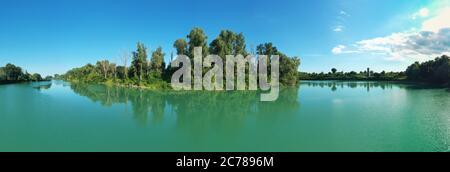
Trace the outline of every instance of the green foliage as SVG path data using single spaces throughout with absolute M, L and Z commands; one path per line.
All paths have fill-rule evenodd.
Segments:
M 32 81 L 39 81 L 43 80 L 43 79 L 40 74 L 35 73 L 35 74 L 32 75 L 31 78 Z
M 40 76 L 42 75 L 38 74 L 37 73 L 32 75 L 27 72 L 23 73 L 23 72 L 22 68 L 9 63 L 4 66 L 5 67 L 0 67 L 0 84 L 3 83 L 13 83 L 18 82 L 37 81 L 41 81 L 45 80 Z
M 269 57 L 269 61 L 273 55 L 278 55 L 279 57 L 280 62 L 279 66 L 280 84 L 290 86 L 296 85 L 298 82 L 298 70 L 300 63 L 300 59 L 297 57 L 289 57 L 285 54 L 281 52 L 278 51 L 277 47 L 276 47 L 271 43 L 264 43 L 266 44 L 261 44 L 257 46 L 257 51 L 258 55 L 266 55 Z M 268 71 L 270 72 L 270 66 Z
M 21 68 L 12 64 L 8 63 L 4 68 L 4 70 L 6 74 L 6 80 L 13 81 L 19 80 L 19 76 L 20 77 L 25 74 L 23 73 Z
M 329 73 L 313 73 L 299 72 L 299 79 L 302 80 L 363 80 L 384 81 L 397 81 L 404 80 L 406 77 L 404 72 L 387 72 L 383 71 L 379 73 L 375 72 L 371 72 L 371 76 L 369 77 L 368 78 L 367 71 L 355 72 L 356 71 L 344 72 L 333 72 L 334 67 Z
M 173 45 L 173 46 L 176 50 L 177 51 L 177 55 L 184 55 L 188 54 L 187 47 L 188 45 L 185 39 L 179 39 L 175 41 Z
M 275 55 L 279 52 L 278 51 L 276 47 L 271 43 L 264 43 L 266 44 L 261 44 L 257 46 L 257 54 L 260 55 L 266 55 L 270 57 L 270 56 Z
M 0 67 L 0 81 L 2 81 L 7 80 L 7 76 L 5 71 L 3 67 Z
M 66 80 L 79 82 L 115 84 L 153 88 L 170 88 L 169 83 L 172 75 L 177 69 L 170 66 L 166 67 L 164 60 L 165 53 L 163 52 L 161 46 L 152 52 L 150 61 L 147 60 L 147 49 L 143 43 L 137 43 L 137 49 L 132 53 L 133 57 L 128 74 L 126 71 L 127 66 L 119 66 L 106 60 L 99 61 L 94 65 L 88 64 L 82 67 L 72 69 L 65 74 L 57 77 L 57 78 Z M 248 55 L 246 48 L 244 35 L 241 33 L 238 34 L 229 30 L 224 30 L 209 44 L 211 48 L 207 47 L 207 37 L 202 29 L 198 28 L 193 28 L 187 36 L 188 42 L 184 39 L 179 39 L 174 42 L 173 46 L 176 50 L 178 55 L 183 54 L 187 55 L 192 59 L 194 47 L 203 47 L 203 59 L 209 54 L 217 54 L 223 58 L 227 55 Z M 280 55 L 280 83 L 286 85 L 293 85 L 297 84 L 298 78 L 298 68 L 300 64 L 300 60 L 296 57 L 291 58 L 277 50 L 277 48 L 270 43 L 258 45 L 258 54 L 263 55 Z M 246 66 L 246 72 L 248 72 L 248 66 Z
M 237 55 L 239 54 L 244 56 L 248 55 L 245 49 L 245 41 L 244 37 L 242 33 L 237 34 L 229 30 L 223 30 L 216 39 L 213 40 L 210 44 L 210 49 L 209 47 L 210 54 L 216 54 L 223 58 L 227 55 Z
M 298 83 L 298 70 L 300 63 L 300 59 L 297 57 L 290 58 L 284 54 L 280 53 L 278 53 L 280 58 L 279 71 L 280 69 L 280 82 L 281 84 L 290 86 L 297 85 Z
M 408 67 L 405 73 L 406 73 L 407 76 L 409 80 L 416 81 L 433 83 L 438 84 L 449 84 L 450 82 L 450 59 L 448 56 L 444 55 L 440 57 L 439 57 L 434 60 L 429 61 L 422 63 L 416 62 Z
M 188 50 L 187 55 L 191 58 L 193 59 L 194 57 L 194 48 L 197 47 L 202 47 L 202 53 L 203 57 L 206 57 L 208 55 L 207 38 L 207 37 L 204 32 L 201 28 L 193 28 L 187 37 L 189 39 L 188 46 Z
M 152 53 L 151 63 L 150 68 L 150 73 L 156 77 L 159 78 L 161 78 L 165 69 L 165 65 L 164 58 L 165 54 L 162 52 L 162 48 L 160 46 L 157 50 Z
M 133 51 L 133 59 L 131 69 L 132 73 L 134 76 L 134 77 L 139 79 L 139 81 L 142 81 L 142 79 L 145 74 L 147 67 L 147 48 L 141 43 L 137 43 L 137 49 L 134 53 Z

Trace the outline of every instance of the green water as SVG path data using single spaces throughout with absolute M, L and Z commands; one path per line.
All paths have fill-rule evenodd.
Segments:
M 286 88 L 281 91 L 279 99 L 275 102 L 259 102 L 259 93 L 251 92 L 157 92 L 97 85 L 71 84 L 60 81 L 6 85 L 0 85 L 0 151 L 230 151 L 448 151 L 450 146 L 450 94 L 449 90 L 409 84 L 398 84 L 378 82 L 302 82 L 298 88 Z

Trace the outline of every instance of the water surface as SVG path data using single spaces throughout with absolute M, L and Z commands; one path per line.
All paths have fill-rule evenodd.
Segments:
M 274 102 L 259 102 L 260 93 L 239 91 L 227 92 L 163 92 L 132 89 L 99 85 L 77 84 L 58 81 L 47 82 L 0 85 L 0 151 L 448 151 L 450 146 L 450 92 L 446 89 L 410 84 L 379 82 L 303 81 L 299 87 L 282 89 L 278 100 Z

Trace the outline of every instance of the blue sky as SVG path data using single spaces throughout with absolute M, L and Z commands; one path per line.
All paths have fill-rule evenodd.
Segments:
M 213 40 L 223 28 L 239 32 L 243 32 L 246 38 L 248 48 L 264 42 L 272 42 L 283 52 L 291 56 L 299 56 L 302 63 L 299 70 L 310 72 L 329 71 L 333 66 L 342 71 L 360 71 L 370 67 L 377 71 L 402 71 L 412 62 L 426 60 L 433 56 L 448 52 L 450 45 L 450 33 L 438 30 L 449 26 L 443 19 L 449 19 L 445 14 L 450 0 L 435 1 L 429 0 L 281 0 L 277 1 L 261 0 L 234 0 L 228 1 L 182 0 L 58 0 L 2 0 L 0 7 L 0 66 L 9 62 L 19 65 L 31 72 L 37 72 L 45 75 L 65 72 L 70 69 L 102 59 L 119 62 L 118 56 L 121 50 L 134 51 L 136 42 L 141 41 L 152 51 L 161 45 L 166 55 L 166 60 L 170 59 L 170 53 L 175 51 L 172 46 L 174 40 L 185 37 L 193 27 L 202 27 L 208 35 L 208 41 Z M 415 41 L 419 43 L 428 42 L 420 52 L 409 43 Z M 437 39 L 439 47 L 429 45 Z M 430 32 L 432 36 L 426 37 L 424 31 Z M 434 30 L 424 28 L 439 28 Z

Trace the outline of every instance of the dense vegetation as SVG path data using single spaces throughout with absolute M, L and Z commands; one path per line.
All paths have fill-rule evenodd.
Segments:
M 415 81 L 432 83 L 437 84 L 443 85 L 444 84 L 450 86 L 450 59 L 448 56 L 444 55 L 440 57 L 439 57 L 434 60 L 432 60 L 422 63 L 417 62 L 409 66 L 405 72 L 409 80 Z
M 57 78 L 72 81 L 92 83 L 99 83 L 116 84 L 132 86 L 139 86 L 153 88 L 169 88 L 169 83 L 172 75 L 177 69 L 165 64 L 164 59 L 165 54 L 160 47 L 153 51 L 150 59 L 148 59 L 147 48 L 141 43 L 137 43 L 137 49 L 132 54 L 131 66 L 127 66 L 128 56 L 126 52 L 121 55 L 122 65 L 118 65 L 107 60 L 100 61 L 95 64 L 88 64 L 82 67 L 73 69 Z M 246 49 L 245 39 L 242 33 L 238 34 L 229 30 L 223 30 L 208 46 L 207 37 L 202 29 L 198 28 L 194 28 L 187 36 L 187 40 L 182 38 L 175 41 L 173 45 L 176 50 L 177 55 L 184 54 L 193 59 L 194 55 L 194 47 L 202 47 L 203 51 L 203 59 L 209 54 L 217 54 L 223 59 L 225 65 L 225 55 L 236 55 L 240 54 L 245 56 L 249 54 Z M 298 78 L 298 68 L 300 64 L 300 60 L 296 57 L 289 57 L 280 51 L 271 43 L 266 43 L 257 46 L 256 50 L 258 55 L 280 55 L 280 83 L 284 85 L 293 85 L 297 84 Z M 173 58 L 173 54 L 171 54 L 171 61 Z
M 23 82 L 34 81 L 38 81 L 51 80 L 51 77 L 42 78 L 41 75 L 36 73 L 32 74 L 29 73 L 25 71 L 24 73 L 22 69 L 22 68 L 9 63 L 4 66 L 5 67 L 0 67 L 0 84 L 11 83 Z
M 299 75 L 299 79 L 302 80 L 354 80 L 365 81 L 363 80 L 372 81 L 396 81 L 405 80 L 406 76 L 404 72 L 387 72 L 383 71 L 378 73 L 379 72 L 369 71 L 363 71 L 357 72 L 353 71 L 349 72 L 337 72 L 337 69 L 333 68 L 332 68 L 330 72 L 326 73 L 310 73 L 300 72 Z

